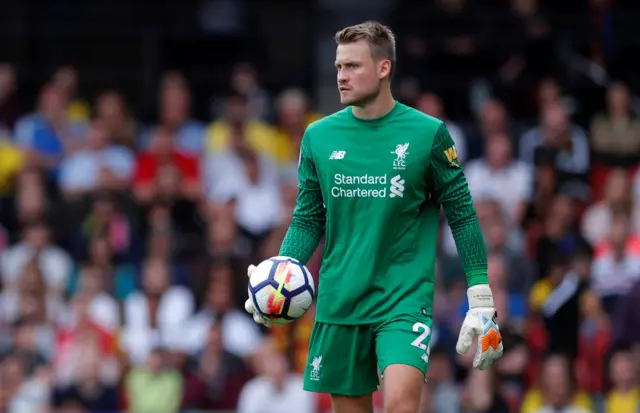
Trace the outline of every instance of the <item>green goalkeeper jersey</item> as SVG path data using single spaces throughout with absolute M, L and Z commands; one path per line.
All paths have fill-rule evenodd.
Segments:
M 443 122 L 397 102 L 394 108 L 384 116 L 374 119 L 362 119 L 354 116 L 350 107 L 318 121 L 308 127 L 302 141 L 299 164 L 299 193 L 291 224 L 281 247 L 280 255 L 292 257 L 306 263 L 325 234 L 315 320 L 325 323 L 350 325 L 374 323 L 396 315 L 420 312 L 431 316 L 434 288 L 434 277 L 441 204 L 446 214 L 470 285 L 487 283 L 486 251 L 473 204 L 453 142 Z

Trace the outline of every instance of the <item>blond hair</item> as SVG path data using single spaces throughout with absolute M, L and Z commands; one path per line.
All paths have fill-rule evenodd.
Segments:
M 396 47 L 395 36 L 390 28 L 376 21 L 366 21 L 366 22 L 344 28 L 336 33 L 334 37 L 337 44 L 347 44 L 356 42 L 364 39 L 370 46 L 372 55 L 375 59 L 387 59 L 391 61 L 392 72 L 395 66 L 396 58 Z

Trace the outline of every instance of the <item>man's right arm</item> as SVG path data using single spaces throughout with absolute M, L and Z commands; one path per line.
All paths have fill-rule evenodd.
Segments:
M 326 212 L 316 168 L 313 159 L 307 130 L 302 140 L 298 167 L 299 189 L 296 208 L 294 210 L 292 220 L 283 241 L 279 255 L 293 258 L 305 264 L 309 261 L 319 244 L 324 233 L 326 218 Z

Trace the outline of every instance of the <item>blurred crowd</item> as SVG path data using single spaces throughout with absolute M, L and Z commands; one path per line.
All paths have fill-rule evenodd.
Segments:
M 243 312 L 247 265 L 277 254 L 296 202 L 298 146 L 307 124 L 321 118 L 305 91 L 293 88 L 274 93 L 262 85 L 256 69 L 246 63 L 236 66 L 229 80 L 231 93 L 212 99 L 212 119 L 196 118 L 188 78 L 178 71 L 167 71 L 159 83 L 155 121 L 142 121 L 119 90 L 106 90 L 94 100 L 86 100 L 75 67 L 62 66 L 42 85 L 34 108 L 23 95 L 14 66 L 4 63 L 0 65 L 0 411 L 11 413 L 42 413 L 50 411 L 160 413 L 207 411 L 331 413 L 330 397 L 302 392 L 302 378 L 314 316 L 313 308 L 297 322 L 263 331 Z M 595 105 L 585 110 L 561 78 L 540 67 L 540 73 L 529 73 L 519 96 L 512 96 L 493 79 L 493 93 L 475 94 L 470 101 L 462 99 L 471 117 L 448 116 L 450 96 L 405 76 L 397 81 L 399 100 L 444 120 L 457 146 L 487 243 L 489 275 L 505 346 L 505 356 L 489 371 L 470 370 L 472 356 L 455 355 L 455 340 L 467 307 L 465 279 L 445 216 L 442 220 L 428 379 L 423 393 L 421 413 L 640 413 L 640 312 L 634 306 L 640 295 L 640 122 L 628 82 L 609 81 Z M 543 36 L 551 27 L 531 11 L 530 36 Z M 512 79 L 527 66 L 516 54 L 501 79 Z M 317 276 L 321 261 L 321 246 L 307 266 Z M 452 53 L 467 50 L 464 40 L 450 42 L 442 34 Z M 411 48 L 414 63 L 424 57 L 408 35 Z M 526 18 L 534 2 L 518 1 Z M 376 409 L 382 410 L 380 391 L 375 396 Z

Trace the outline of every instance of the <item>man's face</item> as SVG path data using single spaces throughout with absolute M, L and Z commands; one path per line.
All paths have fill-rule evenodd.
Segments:
M 483 130 L 494 132 L 502 132 L 506 127 L 506 114 L 503 107 L 497 101 L 490 100 L 482 106 L 480 114 L 480 120 Z
M 360 40 L 356 42 L 338 45 L 336 55 L 336 63 L 338 87 L 340 92 L 340 100 L 343 105 L 357 105 L 365 102 L 377 96 L 380 90 L 381 80 L 389 74 L 390 66 L 390 62 L 386 60 L 377 61 L 373 58 L 371 49 L 368 43 L 364 40 Z
M 629 94 L 627 89 L 624 85 L 620 84 L 615 84 L 610 87 L 608 91 L 607 96 L 608 105 L 612 111 L 628 112 L 629 108 L 629 100 L 630 102 Z
M 31 245 L 36 248 L 40 248 L 45 246 L 48 242 L 48 228 L 41 224 L 31 226 L 26 233 L 26 241 Z
M 279 108 L 279 113 L 282 124 L 294 124 L 304 122 L 305 116 L 307 111 L 305 102 L 303 100 L 294 98 L 291 98 L 284 100 Z
M 92 124 L 89 130 L 88 140 L 91 147 L 96 150 L 102 149 L 109 145 L 109 133 L 104 124 L 96 121 L 92 123 Z
M 67 98 L 64 90 L 55 86 L 49 86 L 41 93 L 40 100 L 40 109 L 46 116 L 53 119 L 57 119 L 61 117 L 65 114 L 67 103 Z
M 161 113 L 162 120 L 167 126 L 176 127 L 178 126 L 188 118 L 189 114 L 189 99 L 188 92 L 184 89 L 177 86 L 167 88 L 163 91 Z
M 240 98 L 236 97 L 233 97 L 228 100 L 227 107 L 227 117 L 229 122 L 235 125 L 242 125 L 245 121 L 247 117 L 248 113 L 248 102 Z
M 0 64 L 0 96 L 4 97 L 10 93 L 15 89 L 15 75 L 13 70 L 10 65 L 6 64 Z
M 156 130 L 152 138 L 152 150 L 156 155 L 161 156 L 166 156 L 170 155 L 173 149 L 173 136 L 165 130 Z
M 489 138 L 487 144 L 486 157 L 490 164 L 496 167 L 502 167 L 509 163 L 511 156 L 511 150 L 509 138 L 505 135 L 497 134 Z
M 168 285 L 169 279 L 168 269 L 162 264 L 158 262 L 148 264 L 143 273 L 143 286 L 148 293 L 155 294 L 159 294 L 163 292 Z
M 558 106 L 553 106 L 544 111 L 542 121 L 543 127 L 547 132 L 547 139 L 554 139 L 560 135 L 564 134 L 569 129 L 569 122 L 567 114 L 563 108 Z

